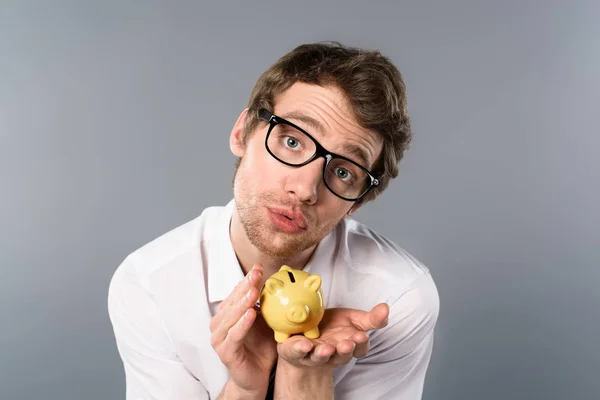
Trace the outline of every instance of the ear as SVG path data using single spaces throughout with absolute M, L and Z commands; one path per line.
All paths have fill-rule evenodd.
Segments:
M 238 118 L 230 134 L 230 149 L 234 155 L 239 158 L 243 157 L 245 152 L 244 137 L 244 132 L 246 123 L 246 118 L 248 111 L 246 107 L 242 112 Z
M 320 276 L 315 274 L 309 276 L 306 280 L 304 284 L 305 287 L 314 292 L 316 292 L 319 290 L 322 281 Z
M 284 286 L 283 282 L 281 280 L 274 278 L 270 278 L 266 280 L 265 285 L 266 288 L 268 292 L 272 295 L 274 295 L 276 291 L 280 288 Z
M 292 271 L 292 268 L 291 267 L 287 265 L 283 265 L 280 269 L 279 271 Z

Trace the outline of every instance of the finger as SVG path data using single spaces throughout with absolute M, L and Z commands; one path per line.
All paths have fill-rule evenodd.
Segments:
M 244 295 L 246 295 L 251 287 L 256 287 L 257 289 L 262 277 L 263 270 L 261 264 L 255 264 L 243 280 L 239 282 L 227 298 L 220 303 L 215 316 L 210 320 L 209 328 L 213 333 L 216 328 L 221 325 L 221 322 L 225 315 L 229 314 L 229 310 L 239 303 Z
M 256 318 L 256 314 L 255 310 L 251 309 L 247 309 L 242 316 L 229 330 L 226 338 L 224 342 L 227 346 L 223 346 L 228 348 L 235 349 L 239 348 L 241 343 L 248 333 L 254 322 Z
M 313 343 L 309 340 L 300 336 L 296 339 L 292 337 L 291 339 L 287 341 L 280 345 L 279 351 L 281 356 L 285 359 L 290 362 L 297 362 L 305 359 L 313 348 Z
M 324 343 L 318 345 L 310 354 L 310 360 L 316 365 L 322 365 L 328 362 L 331 357 L 335 354 L 336 349 L 333 345 Z
M 336 365 L 341 365 L 346 364 L 351 361 L 356 345 L 353 341 L 349 340 L 343 340 L 338 342 L 336 346 L 336 352 L 332 358 L 331 356 L 330 363 Z
M 254 322 L 256 318 L 256 312 L 252 309 L 248 309 L 232 328 L 228 332 L 227 336 L 221 345 L 215 346 L 215 348 L 222 362 L 226 365 L 239 358 L 239 351 L 243 345 L 243 341 Z
M 253 273 L 254 269 L 252 269 L 242 280 L 238 282 L 232 291 L 224 300 L 220 302 L 217 308 L 217 314 L 221 313 L 231 306 L 237 301 L 239 300 L 240 294 L 245 293 L 243 292 L 249 288 L 248 282 Z
M 367 333 L 362 331 L 358 331 L 351 336 L 350 339 L 351 340 L 358 345 L 365 343 L 369 340 L 369 337 Z
M 235 305 L 240 303 L 240 298 L 248 293 L 250 288 L 247 284 L 249 280 L 245 279 L 238 283 L 232 292 L 220 303 L 216 314 L 211 319 L 209 326 L 210 331 L 213 333 L 222 324 L 222 320 L 230 314 L 232 309 Z M 248 277 L 252 271 L 247 275 Z
M 257 288 L 251 287 L 245 295 L 225 313 L 225 311 L 218 325 L 214 331 L 213 335 L 218 343 L 224 341 L 227 336 L 229 331 L 242 317 L 247 310 L 252 309 L 254 312 L 253 306 L 257 300 L 259 295 Z
M 351 339 L 356 345 L 353 353 L 353 357 L 357 358 L 361 358 L 367 355 L 370 348 L 370 344 L 369 337 L 365 332 L 358 332 L 353 335 Z
M 335 351 L 328 361 L 327 364 L 335 366 L 346 364 L 352 359 L 354 350 L 356 345 L 353 341 L 349 340 L 342 340 L 335 345 Z
M 254 287 L 250 287 L 246 292 L 242 294 L 241 298 L 233 304 L 231 306 L 227 311 L 222 313 L 222 320 L 220 326 L 222 328 L 228 329 L 232 327 L 242 316 L 245 311 L 252 308 L 257 299 L 259 295 L 258 290 Z
M 336 348 L 337 353 L 342 354 L 351 354 L 353 351 L 355 347 L 355 343 L 353 341 L 349 340 L 341 340 L 341 341 L 337 343 Z
M 238 302 L 240 299 L 250 287 L 254 287 L 258 288 L 262 278 L 263 272 L 263 268 L 261 264 L 254 264 L 250 271 L 246 275 L 244 279 L 238 283 L 232 292 L 224 301 L 220 306 L 224 304 L 226 306 L 231 306 Z
M 258 288 L 260 282 L 264 271 L 261 264 L 254 264 L 250 271 L 246 275 L 236 286 L 232 292 L 224 301 L 219 304 L 218 310 L 231 305 L 238 301 L 248 288 L 253 286 Z

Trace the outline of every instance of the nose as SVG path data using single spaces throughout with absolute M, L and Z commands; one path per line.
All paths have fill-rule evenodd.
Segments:
M 293 323 L 300 323 L 304 322 L 308 319 L 309 315 L 309 310 L 307 306 L 300 304 L 296 304 L 289 309 L 286 316 L 289 321 Z
M 323 158 L 318 158 L 310 163 L 301 167 L 294 167 L 288 176 L 285 185 L 285 190 L 289 193 L 294 195 L 301 202 L 309 204 L 313 204 L 317 201 L 318 195 L 318 191 L 322 183 L 322 178 L 323 168 L 325 161 Z

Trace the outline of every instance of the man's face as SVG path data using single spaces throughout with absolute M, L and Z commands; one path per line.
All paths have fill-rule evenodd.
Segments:
M 247 140 L 246 147 L 242 143 L 243 121 L 245 116 L 243 112 L 231 135 L 231 148 L 233 153 L 242 159 L 234 177 L 234 195 L 240 219 L 250 242 L 263 253 L 275 258 L 286 259 L 316 245 L 325 236 L 348 214 L 354 204 L 339 198 L 329 191 L 322 180 L 324 158 L 319 158 L 301 167 L 287 166 L 271 156 L 265 147 L 265 139 L 268 129 L 268 123 L 261 123 Z M 275 110 L 268 110 L 308 131 L 326 150 L 348 157 L 370 170 L 382 149 L 382 141 L 378 134 L 360 127 L 349 108 L 342 93 L 335 88 L 297 83 L 276 98 Z M 350 145 L 363 150 L 367 160 L 362 161 L 348 149 Z M 320 125 L 321 129 L 309 123 L 303 117 L 311 118 Z M 286 218 L 283 214 L 289 213 L 293 220 Z

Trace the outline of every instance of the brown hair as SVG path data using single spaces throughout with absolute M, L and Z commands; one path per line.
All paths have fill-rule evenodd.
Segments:
M 377 51 L 348 47 L 336 42 L 322 42 L 318 43 L 300 45 L 282 57 L 259 77 L 249 99 L 245 133 L 246 137 L 255 130 L 259 122 L 257 112 L 262 108 L 273 111 L 276 97 L 296 82 L 301 82 L 325 86 L 332 85 L 340 89 L 345 95 L 358 122 L 362 127 L 379 133 L 383 139 L 383 149 L 373 168 L 374 175 L 380 180 L 379 186 L 373 189 L 362 201 L 373 200 L 386 188 L 390 180 L 398 175 L 398 164 L 409 145 L 412 136 L 407 108 L 406 90 L 402 75 L 390 60 Z

